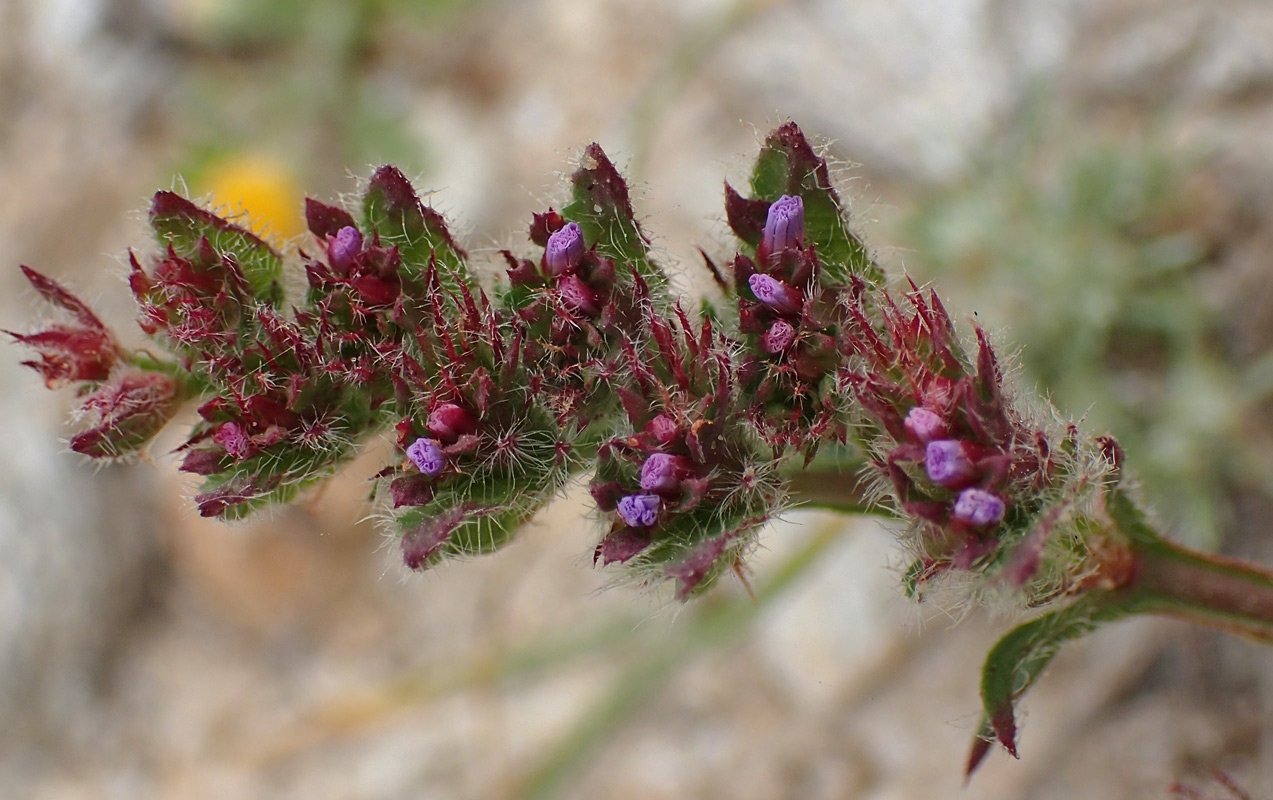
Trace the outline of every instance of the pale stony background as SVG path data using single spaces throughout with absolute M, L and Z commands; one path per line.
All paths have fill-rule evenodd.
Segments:
M 233 529 L 194 518 L 171 459 L 95 472 L 57 446 L 68 398 L 46 394 L 9 349 L 0 369 L 0 796 L 20 798 L 516 798 L 574 731 L 583 730 L 580 766 L 544 796 L 574 798 L 1168 798 L 1170 785 L 1223 767 L 1257 797 L 1273 797 L 1273 661 L 1265 650 L 1162 621 L 1127 622 L 1065 652 L 1029 700 L 1020 763 L 997 753 L 966 790 L 960 776 L 975 717 L 978 662 L 1009 621 L 973 615 L 959 626 L 900 597 L 890 536 L 876 525 L 796 513 L 769 533 L 753 579 L 760 585 L 784 557 L 834 526 L 836 543 L 784 594 L 733 635 L 705 642 L 662 675 L 618 724 L 579 729 L 615 691 L 643 680 L 629 670 L 721 608 L 747 601 L 736 583 L 682 613 L 625 589 L 608 590 L 587 564 L 592 533 L 576 492 L 548 509 L 505 554 L 422 577 L 403 575 L 362 513 L 376 455 L 359 462 L 315 503 Z M 1273 6 L 1257 0 L 1042 0 L 1017 4 L 1003 0 L 531 0 L 487 3 L 433 25 L 380 31 L 368 81 L 408 116 L 407 132 L 428 157 L 422 178 L 478 251 L 510 242 L 582 144 L 595 139 L 633 171 L 642 214 L 672 258 L 721 243 L 720 181 L 740 178 L 760 134 L 788 117 L 831 141 L 832 156 L 862 164 L 844 175 L 856 211 L 877 243 L 926 184 L 960 177 L 991 132 L 1011 124 L 1027 94 L 1046 83 L 1070 119 L 1115 131 L 1151 117 L 1172 139 L 1209 153 L 1230 228 L 1216 290 L 1232 304 L 1234 346 L 1258 353 L 1270 341 L 1273 139 Z M 129 319 L 118 254 L 139 240 L 138 212 L 153 189 L 170 185 L 189 122 L 176 116 L 195 59 L 182 36 L 217 0 L 8 0 L 0 19 L 0 328 L 24 327 L 30 303 L 15 266 L 24 262 L 74 282 L 110 320 Z M 1229 549 L 1271 559 L 1267 504 L 1241 498 Z M 369 166 L 336 161 L 309 164 L 304 190 L 330 197 Z M 584 631 L 619 631 L 612 648 L 537 662 L 529 657 Z

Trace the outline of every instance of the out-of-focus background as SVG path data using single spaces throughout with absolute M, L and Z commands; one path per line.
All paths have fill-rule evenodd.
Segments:
M 599 140 L 633 180 L 639 213 L 690 291 L 700 284 L 694 247 L 724 256 L 721 181 L 740 181 L 764 131 L 790 117 L 827 143 L 859 225 L 888 265 L 937 284 L 955 309 L 1021 345 L 1022 382 L 1046 385 L 1055 404 L 1120 438 L 1161 518 L 1190 543 L 1273 562 L 1273 6 L 1259 0 L 521 0 L 8 0 L 0 15 L 0 328 L 29 328 L 35 304 L 16 267 L 23 262 L 69 282 L 122 330 L 135 334 L 120 255 L 145 241 L 140 214 L 153 190 L 176 186 L 250 212 L 282 243 L 300 235 L 302 194 L 335 199 L 385 161 L 414 175 L 480 258 L 523 243 L 529 214 L 560 198 L 559 180 L 582 145 Z M 71 398 L 46 393 L 15 347 L 0 351 L 0 795 L 17 798 L 948 798 L 1227 798 L 1217 768 L 1257 798 L 1273 798 L 1273 652 L 1162 620 L 1126 622 L 1068 649 L 1028 700 L 1020 762 L 997 753 L 965 790 L 961 771 L 976 720 L 979 659 L 1012 621 L 975 611 L 962 622 L 902 599 L 891 535 L 878 524 L 797 511 L 767 533 L 751 579 L 758 600 L 732 582 L 682 610 L 606 584 L 587 557 L 595 538 L 577 489 L 544 512 L 505 553 L 424 576 L 406 575 L 365 515 L 367 487 L 384 452 L 360 460 L 319 497 L 250 524 L 230 528 L 199 519 L 162 441 L 155 462 L 93 470 L 58 444 Z

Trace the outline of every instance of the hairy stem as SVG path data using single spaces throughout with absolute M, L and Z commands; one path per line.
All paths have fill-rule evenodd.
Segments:
M 1124 585 L 1130 602 L 1140 611 L 1163 614 L 1266 643 L 1273 643 L 1273 570 L 1231 558 L 1199 552 L 1169 541 L 1160 536 L 1126 492 L 1116 488 L 1109 495 L 1106 508 L 1115 527 L 1128 544 L 1135 568 Z
M 1150 610 L 1266 643 L 1273 643 L 1273 571 L 1263 567 L 1216 555 L 1198 552 L 1164 540 L 1151 543 L 1138 543 L 1136 547 L 1139 556 L 1135 584 L 1137 592 L 1147 603 Z

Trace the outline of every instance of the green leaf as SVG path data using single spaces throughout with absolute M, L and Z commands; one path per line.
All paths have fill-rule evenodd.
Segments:
M 261 301 L 277 307 L 282 301 L 282 287 L 279 281 L 282 271 L 282 257 L 257 235 L 214 214 L 173 192 L 161 191 L 155 194 L 149 214 L 149 222 L 160 244 L 171 247 L 182 258 L 195 258 L 201 240 L 206 238 L 219 255 L 233 258 L 242 272 L 254 296 Z
M 882 273 L 867 252 L 864 243 L 849 230 L 846 210 L 832 185 L 826 160 L 815 152 L 797 125 L 789 121 L 768 136 L 755 164 L 751 181 L 753 196 L 772 203 L 783 195 L 800 196 L 804 204 L 806 236 L 814 243 L 828 278 L 836 284 L 846 284 L 851 274 L 875 281 L 882 279 Z
M 488 554 L 508 545 L 521 526 L 558 493 L 569 477 L 571 462 L 559 459 L 558 443 L 562 433 L 551 414 L 533 405 L 517 423 L 518 454 L 511 464 L 479 460 L 460 460 L 456 473 L 445 476 L 435 484 L 435 495 L 424 505 L 404 507 L 395 512 L 394 524 L 400 537 L 405 561 L 412 570 L 428 568 L 448 558 Z
M 599 145 L 594 143 L 585 148 L 580 166 L 572 176 L 572 199 L 560 212 L 564 219 L 578 223 L 584 234 L 585 242 L 600 254 L 613 260 L 621 276 L 624 268 L 641 276 L 649 286 L 653 297 L 665 299 L 667 279 L 661 270 L 650 258 L 648 241 L 636 221 L 626 182 Z
M 1142 597 L 1126 591 L 1090 592 L 1070 605 L 1043 615 L 1019 626 L 1003 637 L 990 652 L 983 667 L 981 686 L 983 719 L 967 765 L 967 774 L 971 775 L 988 753 L 991 740 L 995 737 L 1012 756 L 1017 757 L 1016 742 L 1015 704 L 1038 679 L 1064 643 L 1092 632 L 1101 625 L 1142 611 Z
M 373 230 L 378 234 L 381 246 L 396 246 L 402 258 L 402 274 L 409 279 L 417 280 L 434 265 L 442 288 L 456 294 L 462 284 L 474 290 L 476 285 L 468 271 L 465 261 L 467 255 L 453 239 L 441 214 L 422 203 L 411 184 L 399 170 L 392 166 L 382 166 L 372 175 L 363 200 L 363 212 L 367 229 Z

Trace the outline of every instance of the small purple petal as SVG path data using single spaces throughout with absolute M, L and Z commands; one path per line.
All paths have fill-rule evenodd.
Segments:
M 649 492 L 669 492 L 678 489 L 682 480 L 689 475 L 691 471 L 685 458 L 664 453 L 657 452 L 652 454 L 647 458 L 642 467 L 640 481 L 641 488 Z
M 680 430 L 675 420 L 670 416 L 664 413 L 659 413 L 645 427 L 645 431 L 652 435 L 658 443 L 666 445 L 676 440 L 679 436 Z
M 911 409 L 904 421 L 905 429 L 917 443 L 926 444 L 933 440 L 943 438 L 947 433 L 947 428 L 940 415 L 922 406 L 918 406 Z
M 361 252 L 363 244 L 363 238 L 360 232 L 354 227 L 344 226 L 333 236 L 328 237 L 328 252 L 331 265 L 336 272 L 346 275 L 350 270 L 355 260 Z
M 799 292 L 770 276 L 759 272 L 748 277 L 748 283 L 753 293 L 760 302 L 780 313 L 790 314 L 798 312 L 802 306 L 802 299 Z
M 789 248 L 803 245 L 805 233 L 804 222 L 804 205 L 801 197 L 783 195 L 769 207 L 761 246 L 769 253 L 777 253 Z
M 249 455 L 251 450 L 251 444 L 247 432 L 238 424 L 234 422 L 226 422 L 217 429 L 212 438 L 216 443 L 221 445 L 231 457 L 241 460 Z
M 425 475 L 434 476 L 441 472 L 445 465 L 445 457 L 438 443 L 432 439 L 422 438 L 412 443 L 407 449 L 406 454 L 415 466 Z
M 976 488 L 962 490 L 954 504 L 953 517 L 978 527 L 991 527 L 998 524 L 1003 518 L 1006 509 L 1004 501 L 998 496 L 990 492 Z
M 656 495 L 650 494 L 639 494 L 637 495 L 627 495 L 620 499 L 617 508 L 618 513 L 625 523 L 633 527 L 650 527 L 656 522 L 661 499 Z
M 762 337 L 761 342 L 762 348 L 771 355 L 776 355 L 790 348 L 796 337 L 796 329 L 786 321 L 778 320 L 773 323 Z
M 926 448 L 925 466 L 928 477 L 936 484 L 949 488 L 954 488 L 974 477 L 976 473 L 975 468 L 965 453 L 963 443 L 958 440 L 946 439 L 929 441 Z
M 572 221 L 549 236 L 545 252 L 545 267 L 548 274 L 555 277 L 574 271 L 578 266 L 584 253 L 584 242 L 581 227 Z

